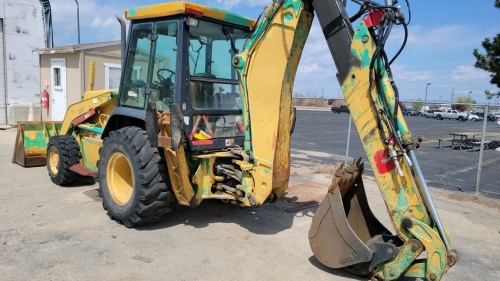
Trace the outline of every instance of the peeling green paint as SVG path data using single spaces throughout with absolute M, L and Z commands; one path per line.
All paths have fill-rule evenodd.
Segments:
M 137 12 L 136 14 L 136 9 L 132 8 L 132 9 L 127 10 L 127 14 L 129 14 L 131 16 L 136 16 Z
M 222 20 L 238 25 L 249 26 L 252 22 L 252 20 L 248 18 L 244 17 L 243 17 L 240 15 L 226 10 L 215 8 L 209 8 L 212 9 L 214 11 L 225 14 L 225 17 L 220 20 Z
M 286 11 L 284 15 L 285 22 L 286 21 L 290 21 L 294 19 L 294 17 L 296 17 L 303 5 L 301 1 L 292 0 L 290 1 L 286 1 L 283 5 L 283 9 L 285 9 Z M 291 10 L 291 11 L 286 10 L 289 9 Z

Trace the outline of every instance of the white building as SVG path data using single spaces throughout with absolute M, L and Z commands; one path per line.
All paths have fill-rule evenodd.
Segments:
M 34 103 L 36 110 L 35 116 L 39 116 L 40 104 L 40 81 L 39 56 L 32 53 L 33 49 L 46 47 L 46 35 L 44 21 L 45 15 L 43 5 L 49 5 L 48 0 L 0 0 L 0 124 L 9 124 L 14 125 L 19 121 L 23 121 L 27 120 L 29 107 L 30 103 Z

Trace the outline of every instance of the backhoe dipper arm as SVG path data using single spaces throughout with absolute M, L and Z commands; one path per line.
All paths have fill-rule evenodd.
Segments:
M 398 106 L 399 97 L 392 75 L 384 46 L 391 29 L 395 24 L 406 26 L 402 12 L 389 1 L 384 5 L 368 1 L 354 1 L 362 6 L 356 17 L 367 14 L 354 31 L 341 0 L 275 1 L 267 7 L 253 33 L 240 53 L 234 57 L 233 64 L 239 73 L 245 131 L 245 145 L 240 163 L 243 171 L 242 189 L 248 194 L 250 202 L 260 206 L 265 200 L 273 200 L 282 194 L 288 184 L 290 161 L 290 138 L 293 116 L 291 105 L 293 84 L 299 60 L 312 23 L 313 13 L 315 9 L 338 72 L 337 76 L 368 159 L 372 168 L 397 236 L 393 236 L 375 219 L 368 207 L 361 178 L 363 166 L 359 161 L 337 171 L 327 196 L 316 213 L 309 235 L 312 250 L 319 261 L 330 267 L 343 268 L 359 274 L 370 275 L 377 279 L 392 280 L 402 275 L 437 280 L 459 259 L 449 236 L 442 226 L 413 152 L 412 136 Z M 416 259 L 424 250 L 428 256 L 422 260 Z

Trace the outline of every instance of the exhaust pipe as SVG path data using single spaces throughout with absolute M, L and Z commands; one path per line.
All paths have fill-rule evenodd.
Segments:
M 126 53 L 126 25 L 124 20 L 121 16 L 117 15 L 116 16 L 118 21 L 119 21 L 121 28 L 121 48 L 122 66 L 123 69 L 125 61 L 126 56 L 125 51 Z

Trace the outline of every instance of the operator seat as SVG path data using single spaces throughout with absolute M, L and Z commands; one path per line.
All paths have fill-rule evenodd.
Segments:
M 190 81 L 190 96 L 193 108 L 216 108 L 216 97 L 214 94 L 214 82 Z M 216 78 L 216 76 L 212 74 L 208 73 L 199 73 L 192 76 L 211 78 Z
M 173 83 L 171 78 L 167 78 L 159 82 L 159 100 L 163 102 L 167 105 L 168 105 L 174 102 L 174 83 Z

